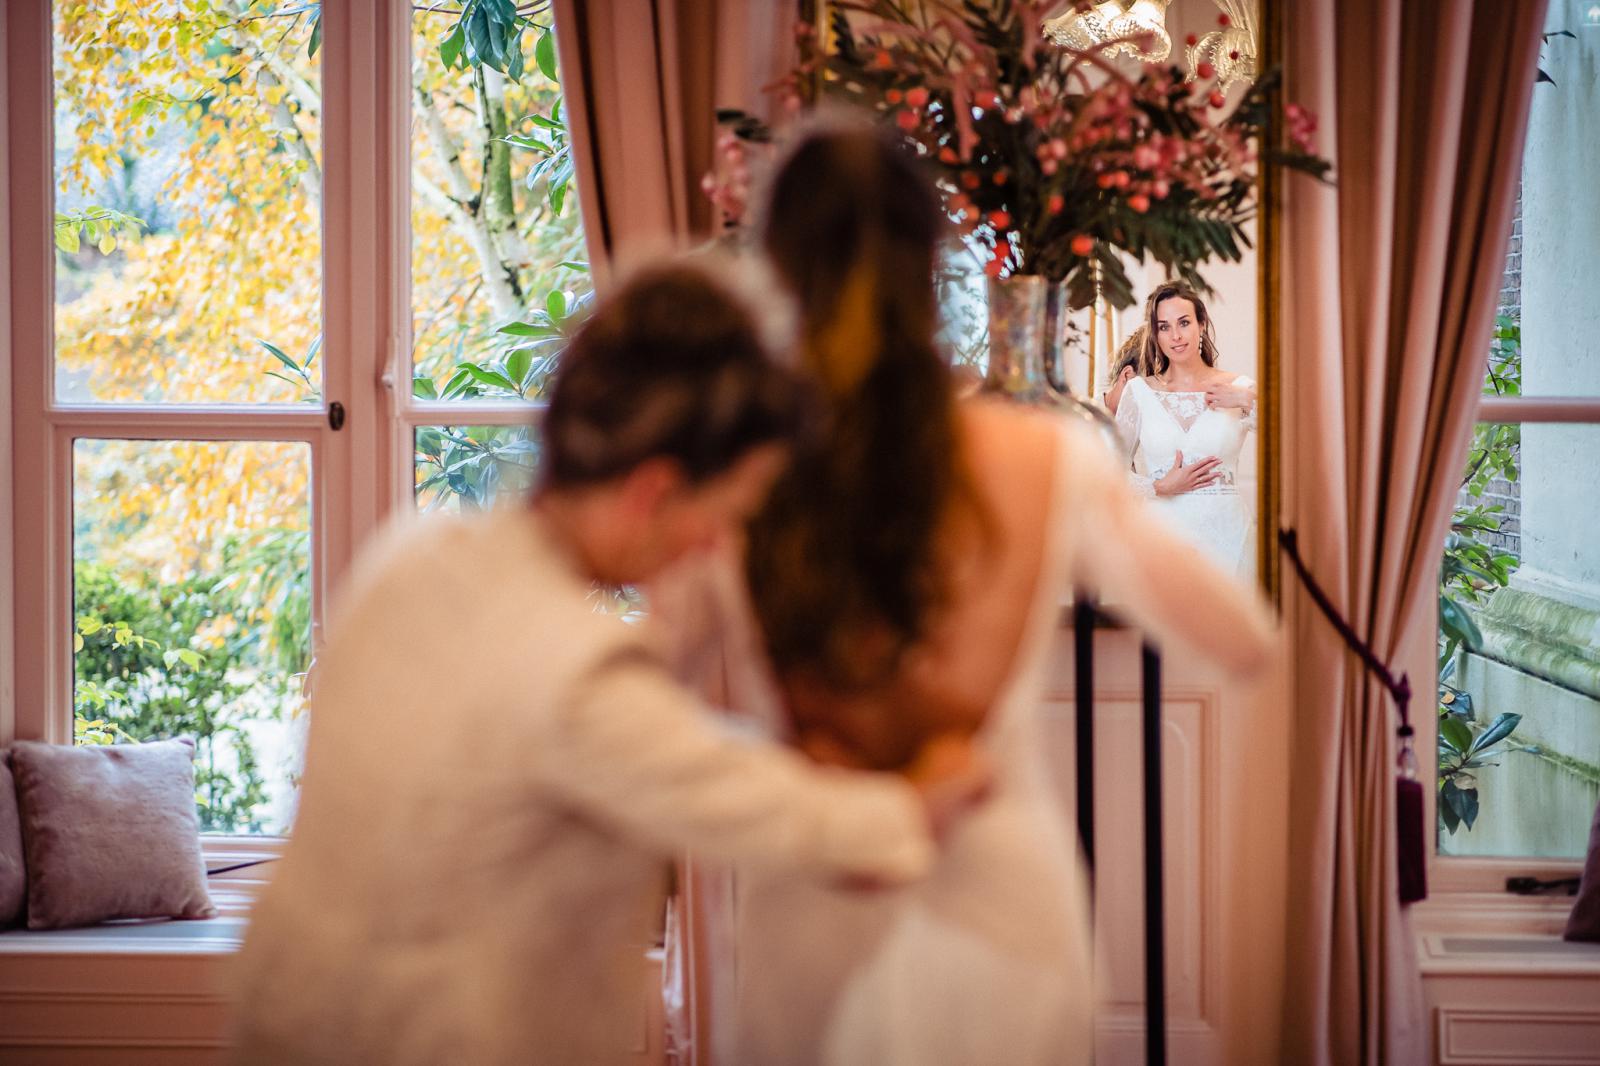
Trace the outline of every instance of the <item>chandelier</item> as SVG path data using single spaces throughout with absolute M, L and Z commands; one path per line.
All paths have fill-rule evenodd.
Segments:
M 1236 82 L 1253 82 L 1258 74 L 1254 6 L 1251 0 L 1214 0 L 1227 18 L 1224 28 L 1207 33 L 1187 49 L 1186 56 L 1192 81 L 1201 63 L 1209 63 L 1214 69 L 1218 88 L 1225 92 Z
M 1139 61 L 1162 62 L 1171 52 L 1171 40 L 1165 26 L 1166 10 L 1171 0 L 1102 0 L 1085 8 L 1073 10 L 1044 22 L 1044 34 L 1056 43 L 1074 49 L 1091 49 L 1115 40 L 1121 42 L 1107 50 L 1108 56 L 1127 55 Z

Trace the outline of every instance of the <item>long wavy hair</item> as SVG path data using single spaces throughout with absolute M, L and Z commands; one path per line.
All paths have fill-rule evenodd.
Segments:
M 949 597 L 948 579 L 937 558 L 936 537 L 953 504 L 976 503 L 958 456 L 955 399 L 947 358 L 936 344 L 935 255 L 946 222 L 936 192 L 914 158 L 869 127 L 818 129 L 795 145 L 773 178 L 759 230 L 761 244 L 782 283 L 798 301 L 801 366 L 817 379 L 826 398 L 827 427 L 820 444 L 799 454 L 749 529 L 747 576 L 771 660 L 781 678 L 802 679 L 849 692 L 887 680 Z
M 1202 299 L 1192 287 L 1182 281 L 1169 281 L 1154 289 L 1146 301 L 1143 324 L 1145 335 L 1141 373 L 1158 376 L 1165 373 L 1171 362 L 1160 349 L 1157 339 L 1157 315 L 1160 303 L 1175 297 L 1187 300 L 1193 305 L 1199 327 L 1201 359 L 1207 367 L 1215 367 L 1218 357 L 1212 321 Z

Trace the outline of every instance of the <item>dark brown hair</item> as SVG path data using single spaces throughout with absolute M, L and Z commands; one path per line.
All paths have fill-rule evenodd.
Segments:
M 799 301 L 801 362 L 821 383 L 827 406 L 826 440 L 798 454 L 750 528 L 747 575 L 769 654 L 780 677 L 801 674 L 837 689 L 859 689 L 888 678 L 907 649 L 925 636 L 932 614 L 948 600 L 947 581 L 936 556 L 936 534 L 967 483 L 958 464 L 955 398 L 947 361 L 936 343 L 935 254 L 946 222 L 936 192 L 914 158 L 869 127 L 817 130 L 799 141 L 774 175 L 759 238 L 781 281 Z
M 1183 298 L 1193 305 L 1199 326 L 1201 358 L 1207 367 L 1215 366 L 1218 358 L 1212 322 L 1201 298 L 1192 287 L 1182 281 L 1168 281 L 1155 289 L 1146 301 L 1144 317 L 1145 339 L 1143 365 L 1140 370 L 1141 374 L 1158 375 L 1165 373 L 1170 363 L 1168 357 L 1161 352 L 1157 340 L 1157 313 L 1161 303 L 1172 298 Z
M 679 260 L 643 270 L 600 304 L 563 351 L 542 425 L 542 485 L 557 489 L 601 482 L 624 474 L 649 458 L 666 457 L 677 461 L 692 482 L 721 473 L 757 444 L 793 440 L 805 425 L 809 393 L 797 375 L 773 362 L 748 308 L 702 266 Z

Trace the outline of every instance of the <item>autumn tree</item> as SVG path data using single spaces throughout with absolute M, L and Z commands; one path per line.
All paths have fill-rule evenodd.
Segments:
M 62 400 L 113 403 L 300 403 L 320 400 L 322 117 L 320 4 L 260 0 L 101 0 L 55 6 L 57 227 L 56 386 Z M 466 0 L 461 5 L 421 4 L 413 11 L 412 288 L 415 390 L 423 396 L 538 398 L 567 318 L 588 292 L 552 34 L 543 4 Z M 82 441 L 75 456 L 75 557 L 156 589 L 206 577 L 230 597 L 228 620 L 213 617 L 190 634 L 199 651 L 217 650 L 241 629 L 259 636 L 251 667 L 285 691 L 308 655 L 307 465 L 298 445 Z M 522 430 L 442 427 L 419 434 L 418 465 L 431 502 L 486 503 L 494 488 L 531 465 L 535 449 Z

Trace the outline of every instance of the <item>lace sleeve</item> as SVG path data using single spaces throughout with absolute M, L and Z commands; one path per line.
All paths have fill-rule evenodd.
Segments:
M 1122 457 L 1134 495 L 1154 499 L 1154 478 L 1137 473 L 1137 462 L 1142 424 L 1142 413 L 1137 398 L 1132 394 L 1137 382 L 1130 381 L 1124 390 L 1116 412 L 1115 419 Z

